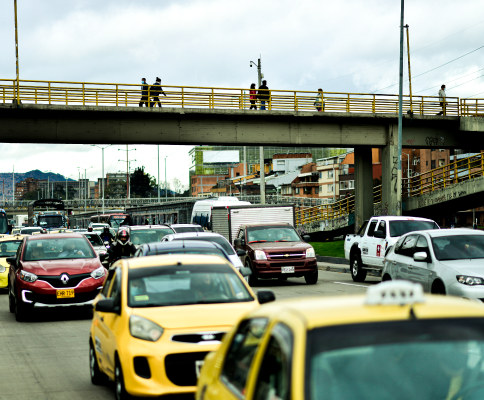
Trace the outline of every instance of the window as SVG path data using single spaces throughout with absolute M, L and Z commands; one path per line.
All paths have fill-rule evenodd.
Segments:
M 319 194 L 319 187 L 315 187 L 315 191 L 314 192 L 315 194 Z
M 374 221 L 371 221 L 368 231 L 368 236 L 373 236 L 374 232 L 375 229 L 378 221 L 376 220 L 372 220 Z
M 414 252 L 414 248 L 417 241 L 417 235 L 410 235 L 406 237 L 405 238 L 402 244 L 399 249 L 394 252 L 396 253 L 404 256 L 411 257 L 412 257 Z
M 334 185 L 332 184 L 328 185 L 327 186 L 327 192 L 330 193 L 334 192 Z
M 426 161 L 426 166 L 428 166 L 428 161 Z
M 418 235 L 415 252 L 425 252 L 428 254 L 429 254 L 428 245 L 427 239 L 423 236 L 422 235 Z
M 413 158 L 412 162 L 414 166 L 416 166 L 420 160 L 419 158 Z
M 437 160 L 439 161 L 439 167 L 445 166 L 444 165 L 445 161 L 446 160 L 442 159 Z
M 277 163 L 277 165 L 281 165 L 284 166 L 285 164 L 285 160 L 278 160 Z
M 322 179 L 322 175 L 323 175 L 321 171 L 319 174 L 319 179 Z
M 116 270 L 112 269 L 110 271 L 109 269 L 108 275 L 103 285 L 102 293 L 104 297 L 108 297 L 109 289 L 110 289 L 110 285 L 114 276 L 115 271 Z
M 349 182 L 349 189 L 354 189 L 354 180 L 347 181 Z
M 368 221 L 365 221 L 363 225 L 362 225 L 358 231 L 358 233 L 356 233 L 360 236 L 363 236 L 365 232 L 367 225 L 368 225 Z
M 381 220 L 378 226 L 377 230 L 383 232 L 386 238 L 386 224 L 384 220 Z
M 297 186 L 295 189 L 295 194 L 299 194 L 300 192 L 300 190 Z
M 431 160 L 431 169 L 435 169 L 436 167 L 436 160 Z
M 251 364 L 265 330 L 267 323 L 267 319 L 263 318 L 254 318 L 254 319 L 242 321 L 233 338 L 227 353 L 221 376 L 222 381 L 233 391 L 242 396 L 245 391 L 245 387 Z
M 327 170 L 327 178 L 333 178 L 333 170 L 329 170 L 328 172 Z
M 304 189 L 304 193 L 305 195 L 309 195 L 312 194 L 312 188 L 310 187 L 305 187 Z
M 437 149 L 431 149 L 432 152 L 436 150 Z
M 270 399 L 287 400 L 291 399 L 290 392 L 293 340 L 293 335 L 290 329 L 286 325 L 279 323 L 273 330 L 259 369 L 254 395 L 254 400 L 263 400 Z
M 348 185 L 348 181 L 340 181 L 339 184 L 340 190 L 344 190 L 348 189 L 349 183 Z

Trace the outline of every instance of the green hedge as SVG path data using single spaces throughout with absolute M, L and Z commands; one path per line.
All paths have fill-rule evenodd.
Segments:
M 344 240 L 337 241 L 317 242 L 309 242 L 314 248 L 317 255 L 324 256 L 337 257 L 344 258 Z

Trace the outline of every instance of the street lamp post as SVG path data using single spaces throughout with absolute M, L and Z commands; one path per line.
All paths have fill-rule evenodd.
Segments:
M 404 32 L 404 0 L 401 0 L 400 30 L 400 53 L 399 76 L 399 92 L 398 115 L 398 137 L 397 160 L 396 195 L 397 199 L 396 208 L 396 212 L 397 216 L 402 215 L 402 104 L 403 82 L 403 46 L 404 38 L 403 40 Z
M 102 150 L 102 177 L 101 181 L 102 187 L 102 212 L 104 215 L 105 211 L 105 205 L 104 200 L 105 196 L 104 187 L 104 182 L 105 178 L 104 171 L 104 148 L 105 150 L 108 146 L 109 147 L 113 145 L 108 145 L 104 147 L 103 147 L 96 145 L 90 145 L 99 148 Z
M 15 24 L 15 42 L 16 64 L 16 104 L 18 109 L 20 107 L 19 88 L 19 66 L 18 45 L 18 34 L 17 13 L 17 0 L 14 0 L 14 4 Z
M 167 202 L 167 177 L 166 160 L 167 156 L 165 156 L 165 202 Z

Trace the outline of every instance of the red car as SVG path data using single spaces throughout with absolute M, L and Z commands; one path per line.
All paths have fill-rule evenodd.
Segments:
M 15 313 L 17 321 L 22 321 L 28 319 L 35 309 L 49 307 L 86 306 L 91 307 L 92 302 L 102 288 L 105 276 L 107 272 L 86 236 L 76 233 L 54 234 L 27 236 L 19 246 L 16 256 L 7 258 L 10 267 L 8 279 L 10 312 Z

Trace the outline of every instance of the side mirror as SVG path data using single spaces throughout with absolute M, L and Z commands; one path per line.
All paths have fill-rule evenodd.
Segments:
M 428 255 L 426 252 L 422 251 L 420 252 L 418 252 L 414 253 L 413 257 L 414 261 L 419 262 L 426 262 L 428 259 Z
M 311 241 L 311 237 L 309 235 L 305 235 L 302 237 L 305 242 L 309 242 Z
M 105 299 L 99 300 L 95 306 L 95 310 L 101 312 L 120 314 L 120 307 L 115 305 L 115 299 L 111 298 L 107 298 L 109 299 Z
M 251 269 L 246 267 L 241 267 L 239 270 L 239 271 L 243 277 L 246 277 L 251 275 L 252 273 Z
M 260 304 L 264 304 L 270 302 L 275 301 L 276 299 L 274 292 L 270 290 L 259 290 L 257 293 L 257 297 Z
M 237 249 L 236 252 L 238 257 L 246 256 L 247 252 L 245 250 L 241 249 Z
M 383 231 L 379 230 L 375 230 L 377 231 L 374 231 L 374 235 L 373 235 L 374 237 L 383 239 L 387 236 L 386 235 Z
M 245 240 L 238 238 L 234 240 L 234 246 L 238 247 L 246 245 L 245 244 Z
M 16 265 L 16 257 L 7 257 L 6 260 L 9 265 L 11 265 L 15 267 Z

